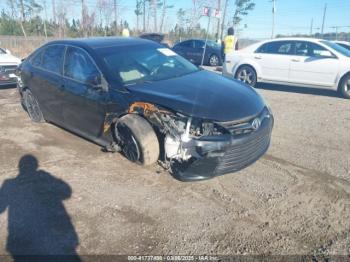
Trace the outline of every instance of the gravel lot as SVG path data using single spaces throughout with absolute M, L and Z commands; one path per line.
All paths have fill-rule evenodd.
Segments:
M 327 91 L 275 86 L 264 86 L 259 89 L 270 105 L 275 115 L 275 125 L 272 144 L 267 154 L 254 165 L 240 172 L 201 182 L 185 183 L 176 181 L 166 172 L 156 166 L 145 169 L 129 162 L 119 154 L 103 153 L 99 147 L 51 124 L 33 124 L 22 109 L 15 88 L 0 89 L 0 199 L 0 254 L 27 253 L 66 253 L 83 255 L 90 254 L 296 254 L 331 254 L 350 255 L 350 101 L 339 98 L 331 91 Z M 18 163 L 25 154 L 31 154 L 39 161 L 39 171 L 28 160 L 19 177 Z

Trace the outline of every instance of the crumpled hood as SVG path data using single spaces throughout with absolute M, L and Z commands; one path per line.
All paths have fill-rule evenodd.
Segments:
M 180 77 L 167 80 L 141 84 L 128 87 L 133 101 L 140 101 L 153 103 L 190 116 L 218 121 L 231 121 L 254 116 L 261 112 L 265 104 L 262 98 L 253 88 L 232 79 L 227 78 L 217 74 L 202 70 L 198 72 Z
M 8 54 L 0 54 L 0 66 L 3 65 L 18 65 L 21 61 L 20 59 L 12 55 Z

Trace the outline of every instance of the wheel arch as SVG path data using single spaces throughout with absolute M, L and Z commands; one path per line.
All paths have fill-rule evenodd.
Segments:
M 257 63 L 248 61 L 242 61 L 242 62 L 235 66 L 233 69 L 232 73 L 233 77 L 236 77 L 236 74 L 239 69 L 243 66 L 248 66 L 252 68 L 255 72 L 257 76 L 257 81 L 260 78 L 261 74 L 260 66 Z

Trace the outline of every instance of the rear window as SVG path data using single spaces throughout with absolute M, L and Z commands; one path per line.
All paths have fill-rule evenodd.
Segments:
M 293 43 L 290 41 L 273 41 L 275 42 L 271 42 L 263 44 L 262 46 L 258 48 L 256 52 L 258 53 L 277 54 L 288 55 L 293 53 Z

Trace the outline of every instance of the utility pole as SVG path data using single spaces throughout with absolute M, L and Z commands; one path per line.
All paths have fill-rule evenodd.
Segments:
M 146 29 L 146 0 L 143 0 L 143 33 L 145 33 Z
M 218 17 L 217 26 L 217 34 L 216 39 L 217 37 L 216 41 L 217 40 L 219 39 L 220 31 L 220 16 Z M 221 0 L 217 0 L 218 2 L 217 11 L 218 9 L 221 14 Z
M 324 29 L 326 14 L 327 8 L 327 4 L 326 2 L 324 9 L 323 18 L 322 23 L 321 34 L 322 38 L 324 33 Z
M 43 5 L 44 5 L 44 9 L 45 17 L 43 22 L 44 24 L 44 29 L 45 37 L 47 40 L 47 28 L 46 26 L 47 14 L 46 1 L 44 0 Z
M 272 31 L 271 38 L 274 38 L 275 30 L 275 20 L 276 4 L 276 0 L 272 0 L 273 5 L 272 10 Z
M 114 0 L 114 17 L 115 31 L 115 35 L 117 35 L 117 22 L 118 24 L 117 19 L 117 0 Z
M 310 32 L 310 36 L 312 36 L 313 32 L 313 18 L 311 19 Z
M 223 34 L 225 26 L 225 21 L 227 9 L 228 1 L 229 0 L 225 0 L 224 9 L 222 19 L 221 28 L 220 39 L 223 40 Z
M 204 62 L 205 55 L 207 46 L 209 31 L 211 19 L 212 12 L 212 8 L 210 7 L 209 6 L 208 13 L 208 21 L 206 35 L 205 43 L 202 56 L 201 66 L 203 66 Z
M 335 29 L 336 32 L 334 33 L 336 33 L 335 40 L 338 40 L 338 30 L 339 26 L 333 26 L 332 29 Z

